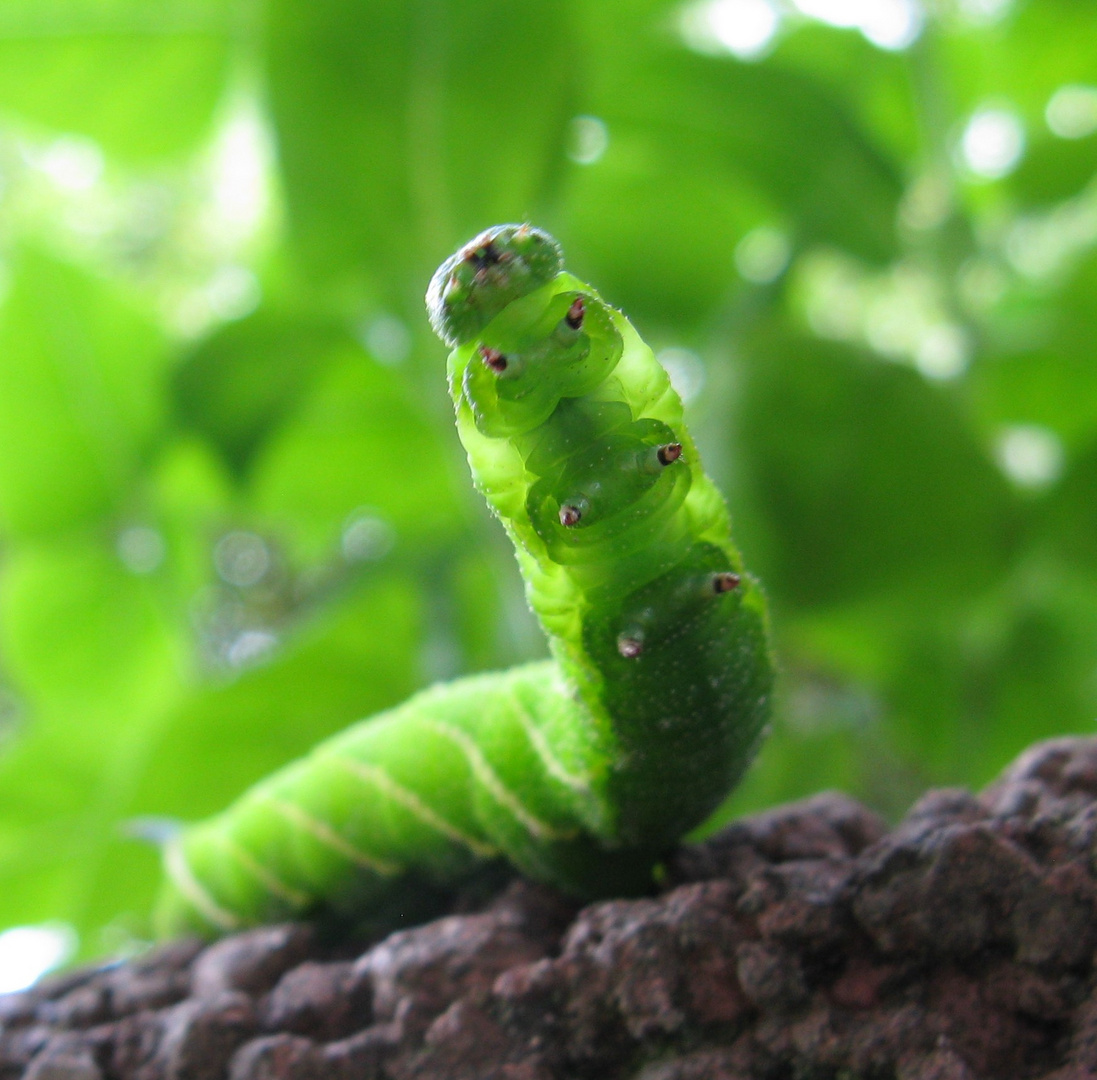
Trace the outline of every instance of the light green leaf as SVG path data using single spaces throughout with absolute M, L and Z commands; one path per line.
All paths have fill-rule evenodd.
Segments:
M 232 0 L 9 0 L 0 7 L 0 112 L 61 133 L 75 133 L 92 138 L 118 160 L 139 162 L 181 153 L 197 144 L 206 134 L 226 81 L 234 17 Z
M 164 613 L 155 580 L 128 574 L 109 544 L 94 537 L 75 536 L 62 541 L 20 548 L 7 554 L 0 579 L 0 645 L 7 670 L 25 704 L 25 726 L 0 757 L 0 923 L 61 917 L 85 929 L 98 923 L 99 887 L 117 910 L 126 907 L 127 897 L 98 881 L 105 846 L 114 842 L 118 818 L 126 809 L 168 704 L 179 695 L 187 661 L 181 630 Z
M 326 372 L 300 404 L 297 413 L 270 438 L 253 465 L 250 483 L 252 509 L 282 534 L 305 561 L 317 560 L 338 547 L 342 531 L 357 511 L 377 516 L 394 530 L 394 543 L 400 547 L 438 546 L 458 536 L 463 524 L 462 500 L 456 493 L 456 463 L 449 458 L 437 431 L 416 408 L 399 376 L 370 359 L 360 348 L 343 345 L 329 358 Z
M 106 948 L 97 931 L 124 916 L 123 927 L 142 930 L 160 874 L 156 852 L 127 833 L 127 823 L 149 814 L 196 818 L 218 809 L 258 777 L 308 749 L 318 739 L 407 696 L 416 684 L 420 610 L 417 586 L 398 575 L 363 585 L 340 605 L 290 633 L 272 660 L 230 680 L 199 685 L 184 679 L 179 639 L 158 613 L 149 580 L 128 575 L 95 545 L 73 543 L 10 560 L 0 595 L 0 644 L 31 712 L 31 723 L 0 757 L 0 925 L 53 918 L 72 922 L 85 937 L 85 952 Z
M 172 636 L 159 609 L 155 582 L 129 573 L 111 547 L 111 538 L 77 536 L 46 544 L 20 546 L 7 551 L 0 578 L 0 641 L 6 668 L 37 714 L 59 723 L 78 715 L 86 722 L 72 725 L 75 744 L 100 739 L 95 725 L 149 711 L 162 692 L 162 679 L 176 674 L 172 661 Z M 140 673 L 151 672 L 147 680 Z
M 146 318 L 107 285 L 74 268 L 35 251 L 24 251 L 14 266 L 14 289 L 0 309 L 0 508 L 0 530 L 15 534 L 41 534 L 112 511 L 120 504 L 164 415 L 160 384 L 169 352 L 160 334 Z
M 397 572 L 365 582 L 343 602 L 316 615 L 306 625 L 292 629 L 271 660 L 220 683 L 200 687 L 172 714 L 133 804 L 137 813 L 169 814 L 192 819 L 217 811 L 264 774 L 306 752 L 315 742 L 368 715 L 400 702 L 414 690 L 419 682 L 417 646 L 422 630 L 422 599 L 418 583 Z

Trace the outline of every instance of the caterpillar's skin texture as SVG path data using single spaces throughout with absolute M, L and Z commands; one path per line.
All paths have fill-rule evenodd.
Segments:
M 478 861 L 504 856 L 530 876 L 586 896 L 645 889 L 661 852 L 712 811 L 745 770 L 763 729 L 772 680 L 763 597 L 739 563 L 722 497 L 704 473 L 666 374 L 623 315 L 562 269 L 559 247 L 547 234 L 525 225 L 488 229 L 441 266 L 426 295 L 432 326 L 453 347 L 447 371 L 459 430 L 476 483 L 515 544 L 530 603 L 549 637 L 553 660 L 433 687 L 399 706 L 355 726 L 250 790 L 223 814 L 185 830 L 165 851 L 166 881 L 157 913 L 161 932 L 215 932 L 325 910 L 363 912 L 407 873 L 443 882 L 466 874 Z

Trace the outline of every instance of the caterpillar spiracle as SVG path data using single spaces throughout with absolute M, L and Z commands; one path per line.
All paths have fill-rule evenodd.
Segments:
M 257 784 L 217 817 L 187 827 L 164 848 L 165 877 L 156 917 L 162 934 L 194 930 L 210 934 L 288 917 L 369 911 L 409 875 L 437 882 L 455 881 L 485 860 L 504 857 L 525 874 L 585 897 L 645 889 L 667 848 L 710 813 L 739 779 L 761 737 L 773 680 L 763 595 L 741 566 L 723 498 L 703 470 L 668 376 L 625 317 L 564 269 L 555 239 L 527 224 L 487 229 L 441 265 L 426 296 L 432 327 L 450 347 L 448 382 L 475 483 L 513 540 L 529 601 L 549 640 L 553 659 L 434 686 L 322 743 L 311 754 Z

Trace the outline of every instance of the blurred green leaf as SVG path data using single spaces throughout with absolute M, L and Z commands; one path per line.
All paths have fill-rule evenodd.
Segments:
M 342 533 L 356 513 L 377 517 L 394 530 L 393 541 L 399 546 L 440 546 L 458 535 L 463 525 L 462 499 L 456 494 L 457 473 L 437 430 L 416 406 L 398 375 L 374 361 L 357 346 L 343 344 L 334 350 L 311 392 L 303 397 L 295 415 L 270 437 L 254 464 L 249 484 L 251 507 L 281 532 L 304 560 L 316 560 L 338 547 Z
M 781 221 L 776 205 L 706 154 L 676 153 L 665 138 L 615 125 L 610 130 L 610 146 L 597 165 L 575 168 L 564 191 L 559 232 L 570 262 L 610 301 L 664 326 L 701 322 L 740 287 L 733 256 L 736 244 L 751 227 Z M 618 208 L 612 215 L 604 212 L 608 204 Z
M 291 228 L 314 276 L 365 278 L 374 300 L 419 315 L 422 294 L 432 269 L 460 241 L 495 222 L 526 218 L 537 210 L 562 153 L 564 124 L 571 114 L 576 61 L 571 21 L 553 6 L 518 5 L 501 0 L 416 2 L 335 0 L 321 5 L 299 0 L 271 0 L 267 34 L 267 70 L 289 204 Z
M 1016 106 L 1030 123 L 1040 124 L 1047 101 L 1058 87 L 1067 83 L 1093 83 L 1097 78 L 1097 26 L 1085 6 L 1066 0 L 1040 0 L 1017 5 L 995 24 L 979 26 L 956 21 L 948 31 L 940 35 L 941 64 L 936 73 L 952 94 L 961 113 L 986 100 Z
M 1069 464 L 1060 484 L 1037 507 L 1039 534 L 1042 544 L 1062 555 L 1079 571 L 1097 566 L 1097 436 Z
M 1074 572 L 1043 556 L 1030 556 L 993 590 L 959 617 L 906 628 L 897 644 L 888 690 L 892 705 L 891 736 L 897 748 L 939 781 L 980 785 L 989 781 L 1002 766 L 1035 740 L 1066 732 L 1091 733 L 1097 697 L 1093 658 L 1097 642 L 1093 576 Z
M 205 136 L 226 83 L 235 4 L 229 0 L 7 0 L 0 10 L 0 110 L 60 133 L 88 136 L 121 161 L 146 161 L 190 150 Z
M 407 697 L 419 684 L 417 645 L 420 637 L 423 602 L 419 583 L 400 573 L 388 573 L 363 583 L 342 601 L 319 612 L 303 625 L 293 628 L 270 660 L 220 684 L 197 688 L 169 717 L 155 755 L 143 777 L 133 805 L 136 813 L 169 814 L 191 819 L 217 811 L 258 778 L 307 751 L 316 741 Z
M 155 581 L 128 573 L 109 544 L 93 536 L 77 536 L 8 553 L 0 580 L 0 643 L 6 666 L 34 719 L 0 758 L 0 923 L 62 917 L 84 929 L 102 925 L 103 906 L 125 911 L 128 895 L 100 876 L 105 847 L 114 842 L 118 816 L 125 810 L 167 705 L 178 695 L 187 660 L 180 627 L 165 615 Z
M 788 217 L 797 241 L 826 241 L 878 261 L 895 250 L 894 222 L 901 181 L 896 169 L 841 101 L 823 82 L 808 73 L 699 55 L 672 38 L 673 6 L 649 14 L 645 6 L 619 3 L 589 6 L 587 34 L 594 78 L 584 109 L 606 122 L 611 140 L 622 136 L 628 144 L 643 136 L 664 169 L 679 168 L 686 174 L 695 162 L 719 166 L 737 186 L 745 180 L 756 187 L 758 201 L 774 201 Z M 704 221 L 706 206 L 675 207 L 680 215 L 691 211 Z
M 776 69 L 805 73 L 825 83 L 829 92 L 842 102 L 861 130 L 882 148 L 888 159 L 896 163 L 916 161 L 923 150 L 926 133 L 917 88 L 918 43 L 913 46 L 913 53 L 881 49 L 872 45 L 862 34 L 832 27 L 810 20 L 806 20 L 778 39 L 770 65 Z
M 864 743 L 864 733 L 856 729 L 822 729 L 802 732 L 782 724 L 771 732 L 765 745 L 765 751 L 754 763 L 743 782 L 710 818 L 690 836 L 695 839 L 704 838 L 743 815 L 755 813 L 826 788 L 859 792 L 864 790 L 864 757 L 859 746 Z
M 1097 173 L 1097 140 L 1093 136 L 1074 140 L 1067 140 L 1047 135 L 1037 135 L 1032 140 L 1017 172 L 1010 182 L 1011 189 L 1029 206 L 1042 207 L 1079 195 Z
M 0 640 L 6 667 L 21 690 L 34 704 L 38 716 L 61 719 L 76 711 L 101 725 L 149 710 L 162 692 L 163 680 L 175 676 L 174 636 L 157 605 L 155 583 L 127 572 L 108 540 L 78 535 L 58 542 L 16 548 L 6 555 L 0 580 Z M 86 731 L 78 727 L 71 733 L 74 744 L 97 743 L 101 736 L 90 724 Z
M 125 497 L 144 453 L 164 416 L 159 384 L 168 355 L 164 340 L 152 322 L 112 288 L 81 271 L 33 250 L 24 250 L 15 265 L 13 290 L 0 309 L 0 464 L 0 529 L 9 533 L 40 534 L 116 509 Z
M 319 378 L 338 351 L 351 347 L 346 331 L 318 317 L 300 318 L 262 311 L 246 319 L 228 325 L 203 340 L 175 373 L 173 389 L 177 412 L 184 423 L 209 439 L 236 469 L 244 469 L 265 437 L 298 405 L 300 399 Z
M 149 601 L 150 582 L 128 575 L 95 546 L 81 545 L 35 553 L 9 563 L 3 581 L 2 646 L 35 712 L 35 723 L 0 760 L 0 924 L 48 918 L 65 919 L 86 935 L 127 913 L 148 912 L 160 870 L 154 851 L 128 833 L 127 823 L 148 814 L 196 818 L 218 809 L 253 780 L 304 751 L 323 736 L 405 697 L 417 684 L 418 588 L 397 575 L 360 588 L 331 614 L 291 633 L 276 658 L 218 687 L 185 686 L 177 640 Z M 84 946 L 96 952 L 104 944 L 91 935 Z M 69 723 L 75 709 L 81 725 Z
M 1097 352 L 1097 315 L 1093 303 L 1097 282 L 1097 259 L 1091 255 L 1069 275 L 1058 293 L 1054 307 L 1042 309 L 1023 347 L 989 356 L 972 375 L 973 392 L 980 419 L 991 433 L 1008 424 L 1038 424 L 1053 430 L 1070 448 L 1088 446 L 1097 436 L 1097 365 L 1092 361 Z
M 163 563 L 163 586 L 177 610 L 194 619 L 194 608 L 201 608 L 201 599 L 216 579 L 213 550 L 217 537 L 243 516 L 231 481 L 218 455 L 206 444 L 190 437 L 169 441 L 153 466 L 136 512 L 118 536 L 118 546 L 140 570 Z
M 744 384 L 736 412 L 736 445 L 752 507 L 746 518 L 761 534 L 753 546 L 748 532 L 743 539 L 772 595 L 782 603 L 806 607 L 848 602 L 883 589 L 907 590 L 916 597 L 970 595 L 999 574 L 1011 549 L 1011 500 L 1006 481 L 979 445 L 946 389 L 930 386 L 913 370 L 854 353 L 843 346 L 777 334 L 756 339 L 746 351 Z

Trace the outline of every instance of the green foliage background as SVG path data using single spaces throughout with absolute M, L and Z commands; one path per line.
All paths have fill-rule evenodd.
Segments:
M 897 814 L 925 784 L 982 784 L 1031 739 L 1091 728 L 1097 709 L 1097 135 L 1084 133 L 1096 91 L 1075 90 L 1075 138 L 1048 103 L 1065 84 L 1097 85 L 1097 19 L 1078 0 L 878 0 L 911 16 L 904 42 L 831 26 L 780 0 L 773 39 L 743 60 L 741 0 L 688 9 L 658 0 L 5 0 L 0 22 L 0 926 L 64 919 L 92 954 L 140 936 L 157 876 L 156 821 L 200 817 L 322 737 L 434 680 L 543 654 L 507 545 L 471 489 L 444 396 L 442 347 L 429 334 L 420 299 L 432 268 L 460 242 L 492 222 L 530 219 L 560 236 L 572 268 L 631 316 L 683 385 L 706 462 L 729 496 L 745 556 L 769 590 L 782 677 L 772 738 L 722 817 L 836 785 Z M 980 159 L 977 121 L 989 111 L 1000 161 Z

